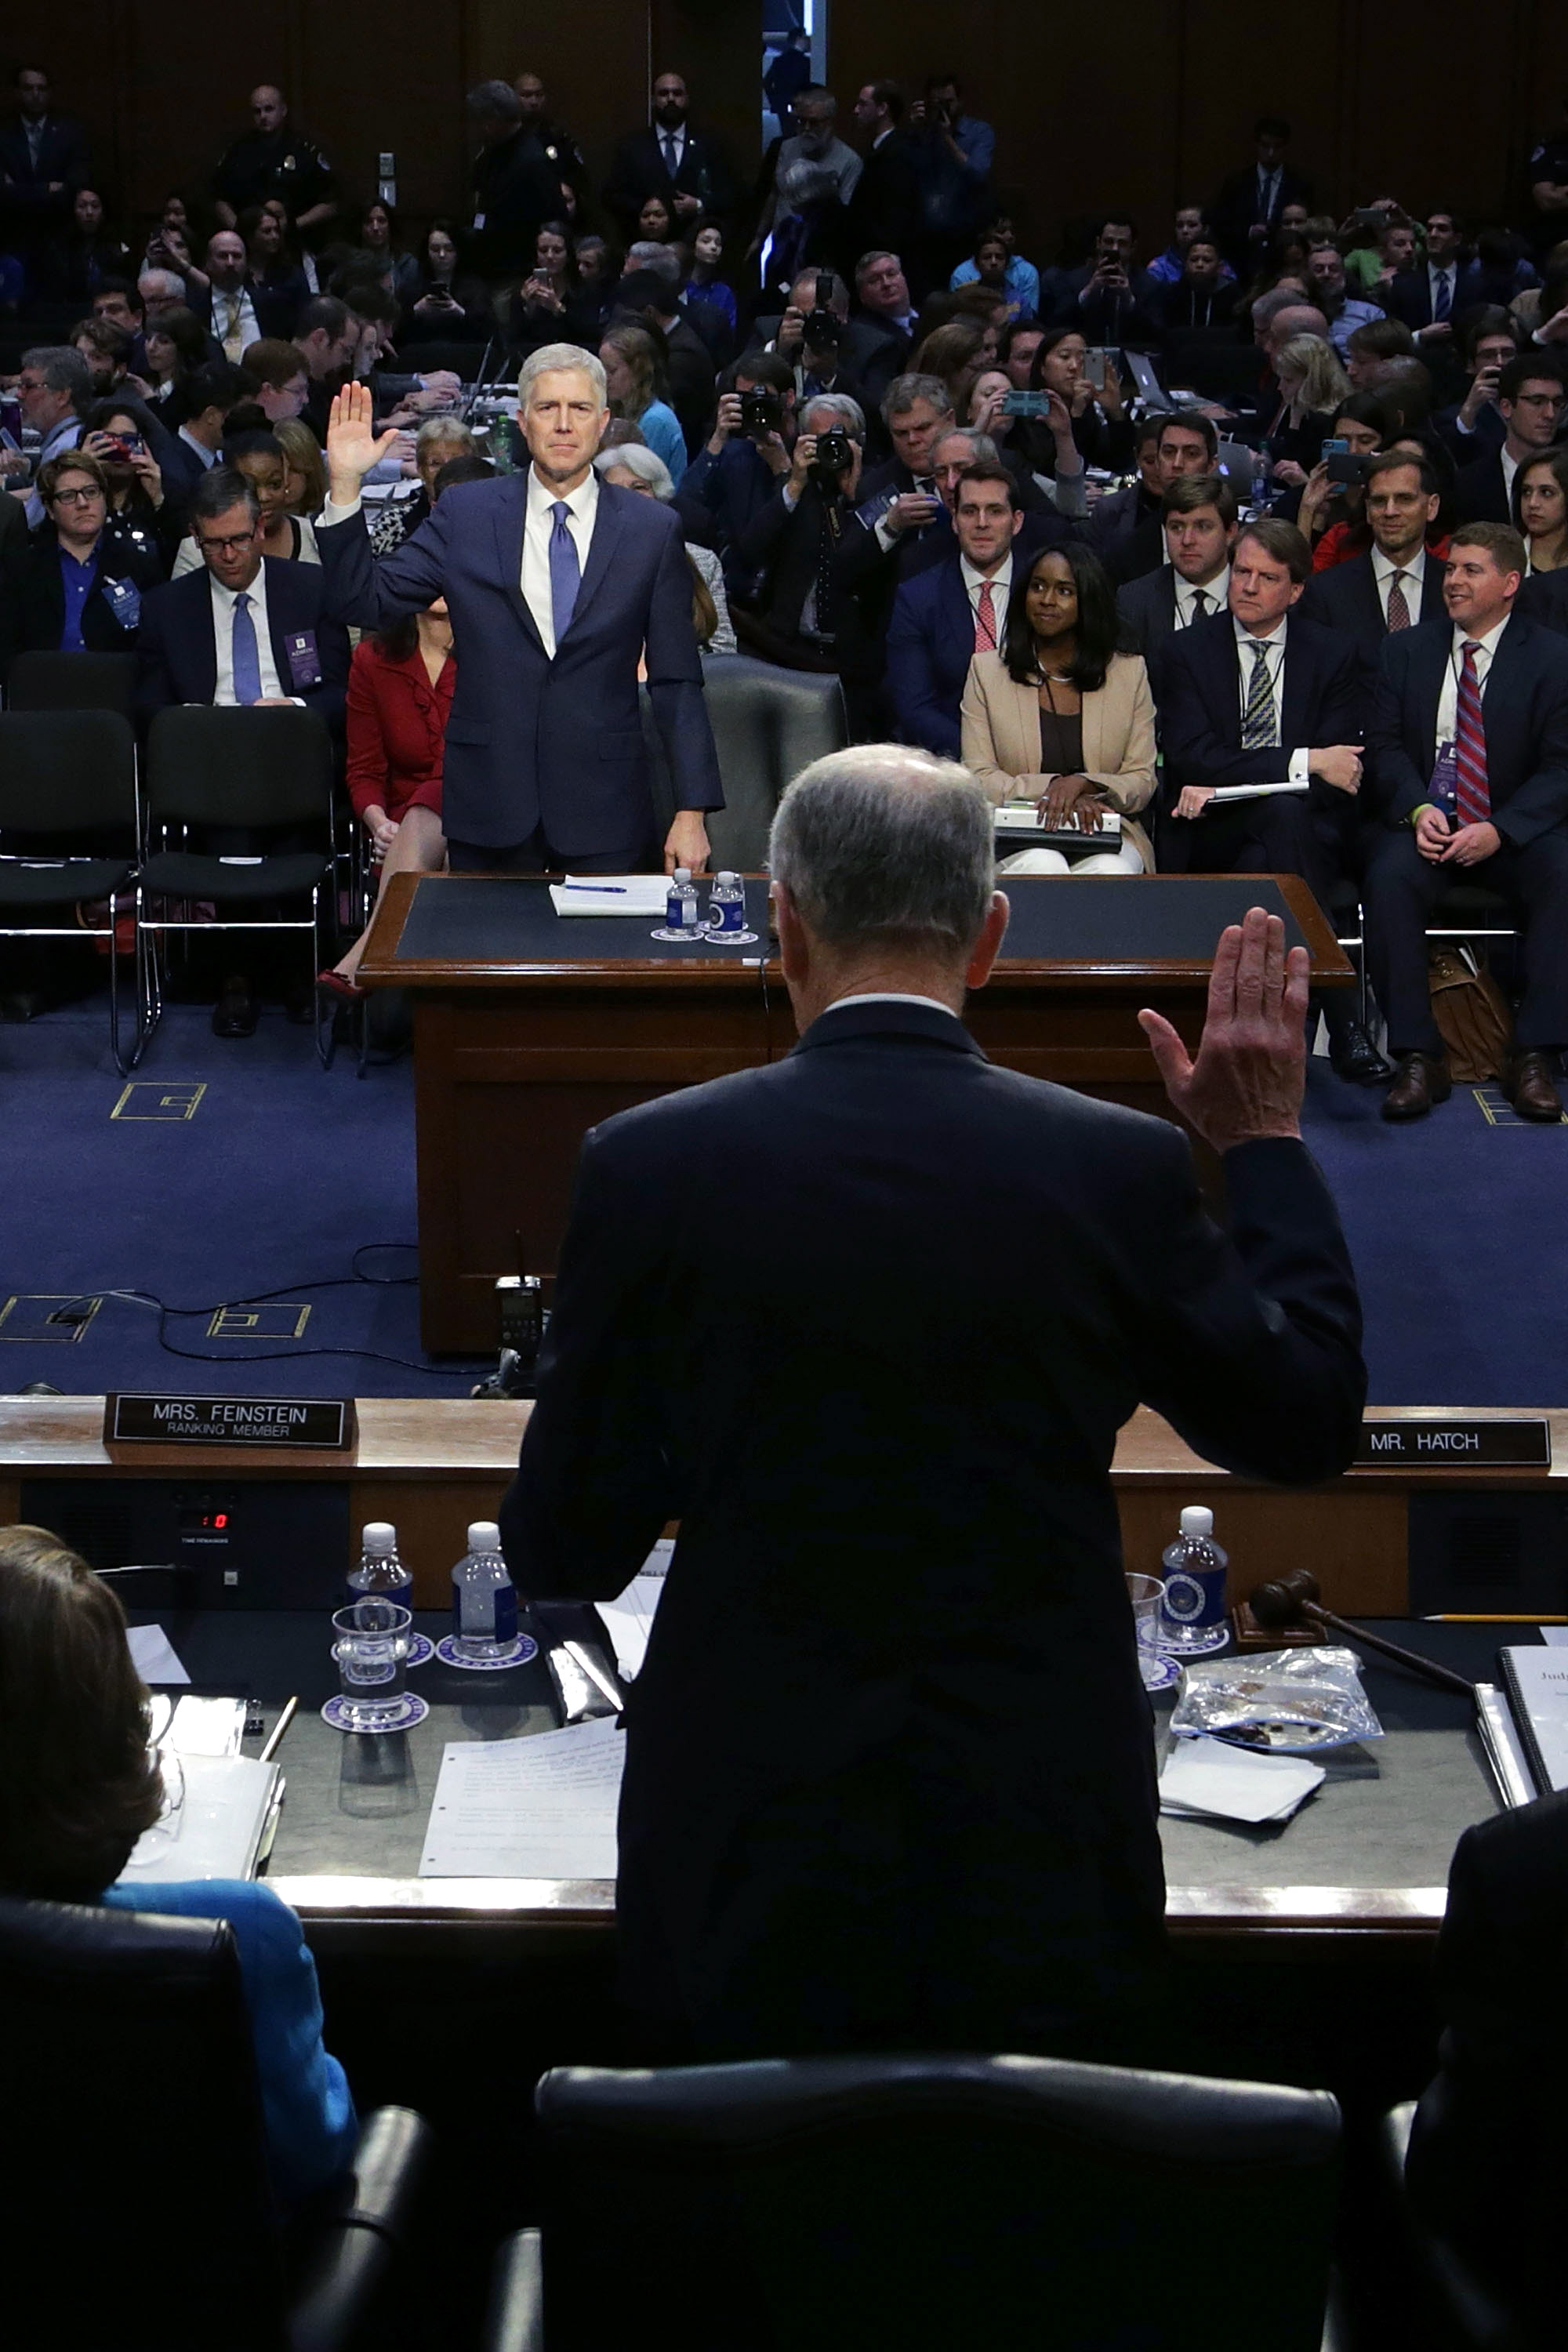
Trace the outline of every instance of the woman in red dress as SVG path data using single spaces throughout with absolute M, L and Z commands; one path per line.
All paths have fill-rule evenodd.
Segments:
M 438 599 L 427 611 L 409 616 L 387 632 L 363 639 L 353 651 L 347 692 L 347 788 L 356 815 L 370 835 L 380 867 L 377 904 L 390 875 L 402 871 L 438 872 L 446 862 L 446 842 L 440 817 L 444 739 L 456 678 L 451 627 L 444 601 Z M 321 985 L 346 1000 L 362 996 L 355 976 L 367 935 L 363 931 L 334 968 L 321 974 Z

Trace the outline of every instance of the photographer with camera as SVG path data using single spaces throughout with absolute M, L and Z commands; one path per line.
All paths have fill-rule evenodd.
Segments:
M 914 184 L 919 227 L 913 254 L 904 257 L 914 265 L 917 293 L 945 285 L 957 264 L 968 257 L 973 239 L 991 208 L 989 181 L 995 139 L 989 125 L 963 115 L 956 77 L 933 76 L 928 80 L 923 100 L 910 106 L 906 119 L 907 157 Z
M 777 354 L 748 352 L 722 376 L 716 416 L 707 440 L 693 458 L 677 488 L 675 503 L 688 538 L 716 550 L 729 566 L 735 544 L 754 521 L 790 469 L 797 402 L 794 370 Z
M 1495 404 L 1502 370 L 1520 350 L 1523 333 L 1510 310 L 1488 304 L 1465 313 L 1458 330 L 1464 368 L 1470 381 L 1461 401 L 1439 410 L 1434 421 L 1436 428 L 1462 467 L 1500 446 L 1506 431 Z
M 1520 352 L 1502 369 L 1497 386 L 1497 408 L 1505 431 L 1501 446 L 1460 469 L 1456 488 L 1455 514 L 1460 523 L 1485 521 L 1511 526 L 1511 495 L 1514 477 L 1521 465 L 1552 446 L 1563 422 L 1568 401 L 1562 362 L 1552 352 L 1531 345 Z
M 738 542 L 732 569 L 737 582 L 744 583 L 744 603 L 733 614 L 745 648 L 790 668 L 841 673 L 846 655 L 854 656 L 855 614 L 833 583 L 833 562 L 840 541 L 854 523 L 854 503 L 860 483 L 865 438 L 865 417 L 858 404 L 843 395 L 825 394 L 805 403 L 788 471 Z
M 1088 342 L 1097 346 L 1155 348 L 1160 339 L 1155 282 L 1133 262 L 1138 229 L 1130 213 L 1106 214 L 1096 231 L 1093 259 L 1068 276 L 1058 312 L 1058 322 L 1076 326 Z

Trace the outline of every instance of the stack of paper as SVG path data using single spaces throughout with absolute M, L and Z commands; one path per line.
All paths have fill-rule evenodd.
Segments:
M 634 1680 L 643 1664 L 653 1620 L 674 1546 L 672 1538 L 659 1538 L 631 1584 L 614 1601 L 596 1604 L 610 1639 L 622 1681 Z
M 1220 1818 L 1256 1824 L 1286 1821 L 1326 1777 L 1322 1768 L 1297 1758 L 1252 1753 L 1216 1740 L 1192 1738 L 1172 1745 L 1160 1776 L 1161 1812 L 1174 1816 Z
M 190 1755 L 183 1759 L 184 1800 L 177 1811 L 140 1839 L 121 1876 L 125 1884 L 252 1877 L 280 1777 L 278 1766 L 238 1756 Z
M 189 1683 L 190 1676 L 160 1624 L 153 1623 L 128 1628 L 127 1636 L 132 1661 L 142 1681 L 147 1684 L 177 1685 Z
M 663 877 L 634 874 L 590 877 L 567 875 L 562 882 L 550 885 L 550 894 L 557 916 L 616 916 L 661 919 L 667 909 L 667 883 Z
M 418 1874 L 439 1877 L 529 1877 L 552 1879 L 606 1879 L 616 1875 L 616 1819 L 626 1742 L 615 1717 L 602 1717 L 578 1727 L 510 1740 L 453 1744 L 446 1746 Z

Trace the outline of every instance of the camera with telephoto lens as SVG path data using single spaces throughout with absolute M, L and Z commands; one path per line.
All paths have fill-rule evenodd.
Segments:
M 854 459 L 854 446 L 847 432 L 840 426 L 833 426 L 817 436 L 812 465 L 813 471 L 824 487 L 830 489 L 837 487 L 839 476 L 850 467 Z
M 779 394 L 766 388 L 741 391 L 739 394 L 742 429 L 747 433 L 765 433 L 781 430 L 783 423 L 783 404 Z

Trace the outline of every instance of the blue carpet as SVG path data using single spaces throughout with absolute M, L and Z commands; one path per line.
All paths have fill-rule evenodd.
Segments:
M 0 1100 L 5 1115 L 5 1221 L 0 1232 L 0 1391 L 42 1379 L 70 1393 L 163 1387 L 208 1392 L 463 1396 L 482 1367 L 429 1365 L 419 1345 L 413 1252 L 365 1247 L 416 1240 L 412 1066 L 406 1060 L 356 1079 L 351 1055 L 322 1074 L 310 1035 L 269 1007 L 250 1041 L 215 1040 L 205 1008 L 171 1007 L 127 1100 L 108 1053 L 100 1001 L 0 1030 Z M 1519 1123 L 1495 1089 L 1457 1088 L 1451 1101 L 1412 1129 L 1391 1128 L 1378 1118 L 1379 1093 L 1343 1086 L 1320 1059 L 1311 1065 L 1306 1129 L 1344 1218 L 1365 1306 L 1372 1399 L 1378 1403 L 1551 1405 L 1568 1402 L 1568 1339 L 1561 1303 L 1568 1291 L 1568 1129 Z M 259 1338 L 209 1337 L 211 1310 L 277 1288 Z M 184 1362 L 161 1349 L 153 1310 L 107 1294 L 128 1288 L 205 1312 L 174 1320 L 168 1338 L 214 1362 Z M 102 1301 L 77 1335 L 46 1319 L 74 1294 Z M 357 1250 L 361 1270 L 384 1281 L 324 1287 L 351 1275 Z

